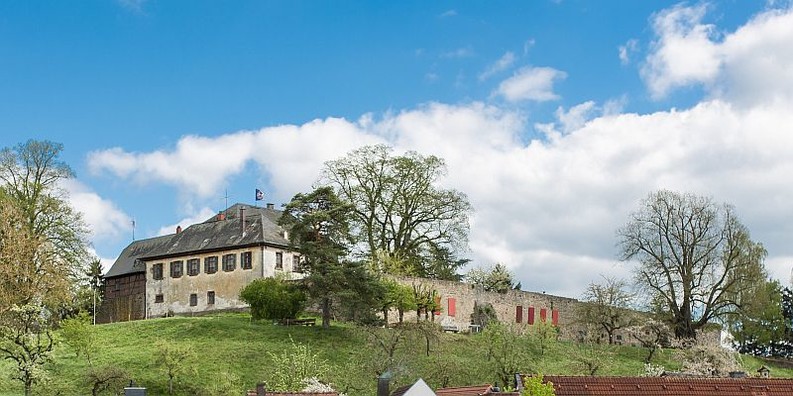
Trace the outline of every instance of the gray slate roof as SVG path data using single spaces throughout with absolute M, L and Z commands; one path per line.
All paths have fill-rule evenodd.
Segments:
M 266 245 L 287 248 L 290 242 L 284 238 L 283 229 L 276 224 L 282 212 L 278 210 L 258 207 L 238 203 L 225 210 L 225 220 L 219 220 L 217 215 L 201 223 L 192 225 L 178 233 L 135 241 L 124 249 L 104 277 L 114 277 L 146 271 L 142 260 L 155 259 L 224 250 L 241 247 Z M 244 209 L 244 230 L 240 215 L 241 209 Z

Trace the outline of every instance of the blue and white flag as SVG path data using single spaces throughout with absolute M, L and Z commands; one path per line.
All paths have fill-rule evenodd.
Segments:
M 259 189 L 256 189 L 255 192 L 255 200 L 258 201 L 263 200 L 264 193 Z

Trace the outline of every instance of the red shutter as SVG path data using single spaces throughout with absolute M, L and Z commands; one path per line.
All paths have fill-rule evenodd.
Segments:
M 545 308 L 541 308 L 540 313 L 540 318 L 542 322 L 545 322 L 547 317 L 547 309 Z
M 449 297 L 447 301 L 447 312 L 448 316 L 450 316 L 454 317 L 456 313 L 456 302 L 455 298 L 451 297 Z
M 532 306 L 531 305 L 528 309 L 528 318 L 527 322 L 529 325 L 533 325 L 535 321 L 535 308 Z
M 559 311 L 554 309 L 553 311 L 552 309 L 552 323 L 554 326 L 558 326 L 559 315 Z
M 436 309 L 433 311 L 433 315 L 440 315 L 440 310 L 441 304 L 440 306 L 441 297 L 439 296 L 435 296 L 434 300 L 435 306 Z
M 519 305 L 520 306 L 516 306 L 516 313 L 515 317 L 516 323 L 520 323 L 522 322 L 523 312 L 523 307 Z

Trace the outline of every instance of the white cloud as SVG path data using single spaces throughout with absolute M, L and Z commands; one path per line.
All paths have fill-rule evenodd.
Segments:
M 158 230 L 157 235 L 158 236 L 173 234 L 176 232 L 177 227 L 182 227 L 182 229 L 186 229 L 190 225 L 203 222 L 215 215 L 216 215 L 215 211 L 208 207 L 204 207 L 191 215 L 180 220 L 173 224 L 164 226 Z
M 483 81 L 509 68 L 514 64 L 516 59 L 514 53 L 508 51 L 500 58 L 495 62 L 487 67 L 479 76 L 479 80 Z
M 560 97 L 553 92 L 553 85 L 555 81 L 566 78 L 566 73 L 549 67 L 524 67 L 519 70 L 511 77 L 501 82 L 494 95 L 498 95 L 503 97 L 507 100 L 513 102 L 528 100 L 536 101 L 540 102 L 554 100 Z
M 117 0 L 118 4 L 124 8 L 128 10 L 138 14 L 143 13 L 143 8 L 147 0 Z
M 585 102 L 567 109 L 559 106 L 556 122 L 545 127 L 551 138 L 524 140 L 531 121 L 517 109 L 478 102 L 454 105 L 434 103 L 377 116 L 368 114 L 355 121 L 332 118 L 296 125 L 286 125 L 211 137 L 184 137 L 173 149 L 133 154 L 117 149 L 93 153 L 90 163 L 95 171 L 110 173 L 122 179 L 169 184 L 191 191 L 216 191 L 225 179 L 239 172 L 247 164 L 258 164 L 278 191 L 270 193 L 283 197 L 309 189 L 325 160 L 336 158 L 361 145 L 386 141 L 399 151 L 414 150 L 443 157 L 448 163 L 448 176 L 441 182 L 466 193 L 477 211 L 472 215 L 469 255 L 477 266 L 502 262 L 512 268 L 526 288 L 575 297 L 601 273 L 629 277 L 631 264 L 616 262 L 615 231 L 649 192 L 661 188 L 704 194 L 733 205 L 755 240 L 762 242 L 769 251 L 768 270 L 787 284 L 793 262 L 793 248 L 788 241 L 793 231 L 792 185 L 787 182 L 793 172 L 793 96 L 780 94 L 779 86 L 758 84 L 755 91 L 735 91 L 737 81 L 772 79 L 774 75 L 786 77 L 789 51 L 769 51 L 763 59 L 755 59 L 762 45 L 748 38 L 761 38 L 767 44 L 772 36 L 786 37 L 787 27 L 780 24 L 786 13 L 765 13 L 725 38 L 721 51 L 729 56 L 709 84 L 723 86 L 725 98 L 714 96 L 688 109 L 663 111 L 647 114 L 620 113 L 625 97 L 602 104 Z M 550 68 L 526 68 L 516 74 L 511 86 L 498 94 L 514 99 L 549 100 L 556 97 L 551 84 L 565 74 Z M 729 72 L 742 64 L 751 74 L 765 72 L 772 76 L 731 76 Z M 769 93 L 775 100 L 733 100 L 733 92 L 744 98 Z M 517 81 L 530 74 L 545 74 L 540 83 Z M 192 157 L 203 158 L 213 166 L 206 166 Z M 234 152 L 236 159 L 224 158 Z
M 625 44 L 618 47 L 619 58 L 622 64 L 625 65 L 629 64 L 631 55 L 632 54 L 637 51 L 638 47 L 638 40 L 634 39 L 629 39 Z
M 658 38 L 652 43 L 650 52 L 640 72 L 653 98 L 659 99 L 664 97 L 675 88 L 694 85 L 703 85 L 712 96 L 740 103 L 769 102 L 793 97 L 793 53 L 790 49 L 790 44 L 793 40 L 793 8 L 766 11 L 755 16 L 750 21 L 733 32 L 719 35 L 713 25 L 701 23 L 707 12 L 707 5 L 691 7 L 677 6 L 659 13 L 653 18 L 653 28 Z
M 101 240 L 114 240 L 128 231 L 131 227 L 131 218 L 117 207 L 112 201 L 101 197 L 84 184 L 74 179 L 68 179 L 63 181 L 61 186 L 67 191 L 70 205 L 76 210 L 82 214 L 83 218 L 91 232 L 90 238 L 94 241 Z
M 446 11 L 439 15 L 442 18 L 452 17 L 458 15 L 457 11 L 453 9 Z

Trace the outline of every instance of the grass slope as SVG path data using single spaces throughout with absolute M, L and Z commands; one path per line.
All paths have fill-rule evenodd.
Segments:
M 182 317 L 121 323 L 97 326 L 99 349 L 93 358 L 94 366 L 113 365 L 124 368 L 139 385 L 147 387 L 150 395 L 167 394 L 167 376 L 154 364 L 157 341 L 191 346 L 195 354 L 188 364 L 193 369 L 176 379 L 175 392 L 182 395 L 211 394 L 213 385 L 221 382 L 233 383 L 237 395 L 271 376 L 274 370 L 271 353 L 277 354 L 290 348 L 292 341 L 310 346 L 311 350 L 327 362 L 329 370 L 324 379 L 352 396 L 374 394 L 376 386 L 375 366 L 382 364 L 386 356 L 376 343 L 372 343 L 365 332 L 352 326 L 338 325 L 324 331 L 319 327 L 288 327 L 251 322 L 247 314 L 229 314 L 220 316 Z M 426 356 L 423 341 L 419 340 L 403 344 L 396 352 L 397 370 L 393 387 L 423 378 L 432 386 L 449 386 L 494 383 L 496 379 L 479 335 L 443 334 L 439 340 L 432 343 L 430 356 Z M 86 360 L 78 356 L 62 342 L 55 350 L 53 363 L 50 367 L 50 384 L 36 387 L 34 394 L 50 395 L 61 394 L 67 395 L 90 394 L 90 388 L 81 380 L 88 367 Z M 583 374 L 582 368 L 571 358 L 578 353 L 579 345 L 561 342 L 543 355 L 525 363 L 524 371 L 536 371 L 548 374 Z M 637 375 L 643 372 L 644 350 L 640 348 L 596 346 L 595 354 L 601 353 L 609 358 L 597 375 Z M 18 381 L 9 381 L 12 365 L 0 362 L 0 395 L 6 396 L 23 394 Z M 670 369 L 678 369 L 679 363 L 673 361 L 671 351 L 661 351 L 653 361 Z M 752 372 L 767 362 L 746 356 L 743 362 L 747 371 Z M 772 366 L 773 376 L 793 376 L 793 370 Z

